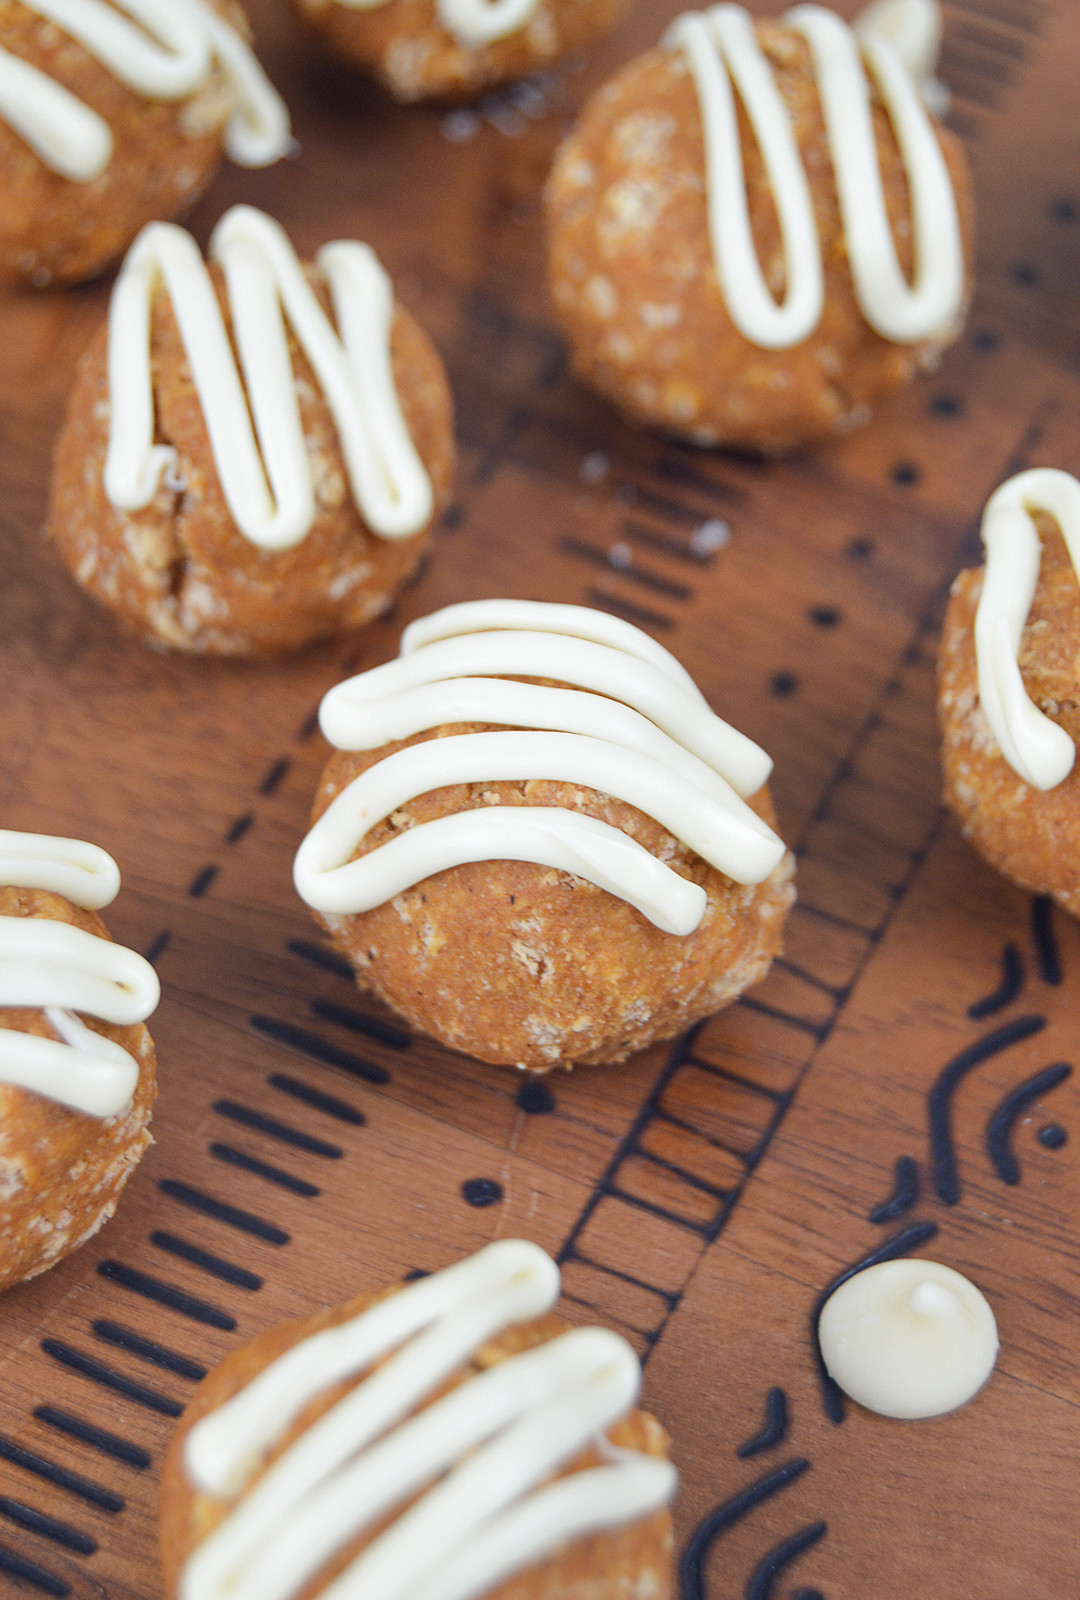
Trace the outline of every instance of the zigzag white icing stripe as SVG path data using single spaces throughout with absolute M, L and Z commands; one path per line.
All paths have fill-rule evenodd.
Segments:
M 366 770 L 337 796 L 302 842 L 293 871 L 299 893 L 324 914 L 358 913 L 383 903 L 426 876 L 464 862 L 504 858 L 532 861 L 578 874 L 629 902 L 665 931 L 686 935 L 700 924 L 708 897 L 621 830 L 561 807 L 485 806 L 423 823 L 352 861 L 354 851 L 374 826 L 419 795 L 457 783 L 548 779 L 595 789 L 639 808 L 734 881 L 754 884 L 769 876 L 784 855 L 783 841 L 742 801 L 765 783 L 772 764 L 761 748 L 714 715 L 671 657 L 630 626 L 583 608 L 491 601 L 436 614 L 408 630 L 398 659 L 339 685 L 325 697 L 319 717 L 325 734 L 340 749 L 371 749 L 456 721 L 494 723 L 516 731 L 471 733 L 424 741 L 390 755 Z M 577 687 L 568 690 L 508 679 L 554 679 Z
M 629 1522 L 663 1506 L 675 1491 L 675 1472 L 668 1462 L 607 1445 L 603 1432 L 632 1408 L 641 1381 L 638 1360 L 624 1340 L 602 1328 L 579 1329 L 488 1368 L 424 1408 L 425 1400 L 492 1338 L 551 1309 L 559 1295 L 559 1270 L 541 1249 L 524 1241 L 503 1241 L 448 1269 L 404 1288 L 356 1318 L 295 1345 L 222 1407 L 200 1420 L 187 1437 L 183 1463 L 196 1488 L 215 1495 L 244 1495 L 222 1524 L 195 1550 L 181 1576 L 181 1600 L 290 1600 L 349 1542 L 389 1515 L 393 1520 L 323 1592 L 326 1600 L 472 1600 L 582 1534 Z M 263 1455 L 312 1401 L 332 1385 L 366 1371 L 367 1376 L 300 1436 L 254 1484 Z M 592 1442 L 607 1462 L 554 1483 L 546 1482 Z
M 263 72 L 246 41 L 204 0 L 41 0 L 20 0 L 21 4 L 77 41 L 130 90 L 152 100 L 177 101 L 195 93 L 205 84 L 215 67 L 222 73 L 236 104 L 225 134 L 226 151 L 242 166 L 263 166 L 278 160 L 291 146 L 291 132 L 287 109 Z M 113 152 L 113 135 L 105 120 L 39 69 L 0 49 L 0 117 L 9 123 L 49 167 L 76 182 L 89 182 L 106 170 Z
M 121 1046 L 84 1026 L 76 1011 L 121 1025 L 142 1021 L 155 1009 L 160 992 L 155 970 L 137 953 L 71 925 L 42 918 L 0 917 L 0 1007 L 41 1007 L 63 1042 L 0 1027 L 0 1082 L 21 1086 L 98 1118 L 117 1115 L 131 1099 L 139 1076 L 139 1064 Z M 113 901 L 120 882 L 115 862 L 104 851 L 83 842 L 0 830 L 0 885 L 53 891 L 84 907 L 96 909 Z
M 149 505 L 163 473 L 176 462 L 174 447 L 156 444 L 150 348 L 152 302 L 160 284 L 170 296 L 204 415 L 224 494 L 237 525 L 251 542 L 271 551 L 293 547 L 308 534 L 317 514 L 315 490 L 287 341 L 286 321 L 309 360 L 335 421 L 354 499 L 370 529 L 384 539 L 406 538 L 425 526 L 433 511 L 433 489 L 404 422 L 391 364 L 390 341 L 395 302 L 391 282 L 370 247 L 353 241 L 326 244 L 316 257 L 330 287 L 339 333 L 321 306 L 282 227 L 250 206 L 236 206 L 220 219 L 209 250 L 224 272 L 241 376 L 209 274 L 192 236 L 172 224 L 158 223 L 145 228 L 131 248 L 112 293 L 109 332 L 110 437 L 105 469 L 105 490 L 115 507 L 133 511 Z
M 884 338 L 907 344 L 945 333 L 962 310 L 964 266 L 957 207 L 948 170 L 920 89 L 891 41 L 918 55 L 928 37 L 925 19 L 907 27 L 908 12 L 924 12 L 923 0 L 905 0 L 904 15 L 884 14 L 876 25 L 873 8 L 857 32 L 819 5 L 797 5 L 780 20 L 806 39 L 812 55 L 857 301 L 867 322 Z M 705 139 L 710 239 L 720 287 L 733 322 L 750 342 L 768 349 L 787 349 L 807 339 L 820 322 L 824 304 L 823 262 L 812 199 L 790 117 L 748 13 L 737 5 L 724 4 L 678 18 L 665 37 L 665 45 L 683 50 L 697 89 Z M 752 235 L 736 108 L 736 90 L 762 154 L 780 225 L 786 286 L 783 300 L 778 303 L 761 269 Z M 873 126 L 867 70 L 892 122 L 904 164 L 911 205 L 915 268 L 910 284 L 900 268 L 887 212 Z

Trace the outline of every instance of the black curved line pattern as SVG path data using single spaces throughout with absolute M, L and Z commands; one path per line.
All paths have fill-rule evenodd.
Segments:
M 828 1372 L 821 1354 L 818 1332 L 820 1317 L 826 1303 L 832 1294 L 847 1281 L 869 1267 L 901 1257 L 924 1244 L 939 1232 L 937 1224 L 930 1221 L 916 1222 L 887 1239 L 878 1249 L 863 1257 L 835 1277 L 816 1299 L 811 1315 L 811 1337 L 813 1357 L 818 1370 L 823 1408 L 827 1417 L 835 1424 L 843 1423 L 845 1415 L 845 1401 L 843 1392 Z
M 973 1070 L 987 1060 L 1046 1027 L 1046 1016 L 1034 1014 L 1018 1018 L 988 1034 L 952 1058 L 938 1076 L 928 1095 L 928 1115 L 931 1162 L 935 1189 L 941 1201 L 951 1206 L 959 1202 L 961 1190 L 951 1124 L 952 1099 L 962 1080 Z
M 827 1523 L 818 1522 L 804 1528 L 779 1544 L 763 1558 L 748 1581 L 745 1591 L 746 1600 L 769 1600 L 773 1596 L 775 1583 L 787 1567 L 804 1552 L 820 1541 L 827 1531 Z
M 793 1600 L 826 1600 L 821 1591 L 815 1588 L 801 1588 L 793 1595 Z
M 786 1394 L 782 1388 L 774 1387 L 769 1390 L 766 1400 L 765 1424 L 761 1430 L 739 1447 L 736 1453 L 739 1459 L 749 1459 L 774 1447 L 782 1442 L 788 1432 L 788 1408 Z
M 990 994 L 975 1002 L 968 1008 L 967 1015 L 971 1020 L 980 1020 L 1003 1009 L 1019 997 L 1024 985 L 1024 970 L 1022 958 L 1016 945 L 1010 942 L 1005 945 L 1002 954 L 1002 976 L 998 987 Z
M 1053 921 L 1054 903 L 1050 896 L 1036 896 L 1032 902 L 1031 929 L 1041 978 L 1049 985 L 1059 986 L 1063 979 L 1062 964 Z
M 1017 1185 L 1021 1178 L 1021 1171 L 1011 1143 L 1013 1129 L 1017 1119 L 1026 1107 L 1072 1075 L 1073 1067 L 1067 1063 L 1057 1063 L 1030 1077 L 1004 1098 L 987 1123 L 986 1140 L 989 1155 L 998 1177 L 1007 1185 Z
M 783 1490 L 809 1469 L 811 1463 L 803 1458 L 796 1458 L 752 1484 L 708 1514 L 698 1525 L 683 1552 L 679 1567 L 680 1588 L 682 1600 L 705 1600 L 703 1567 L 710 1548 L 728 1529 L 773 1495 Z
M 869 1220 L 877 1226 L 899 1219 L 917 1203 L 920 1191 L 919 1169 L 915 1160 L 909 1156 L 902 1156 L 896 1160 L 893 1192 L 889 1197 L 874 1208 L 869 1214 Z

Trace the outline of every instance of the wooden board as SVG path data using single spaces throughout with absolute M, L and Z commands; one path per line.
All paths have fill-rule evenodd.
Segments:
M 427 570 L 390 618 L 355 643 L 268 670 L 161 658 L 127 642 L 79 596 L 41 541 L 49 454 L 74 359 L 104 310 L 107 286 L 0 303 L 2 813 L 5 825 L 88 837 L 112 850 L 125 873 L 112 931 L 157 960 L 165 996 L 154 1025 L 163 1075 L 155 1144 L 104 1234 L 59 1269 L 5 1297 L 0 1313 L 0 1593 L 155 1600 L 155 1479 L 173 1422 L 200 1370 L 264 1325 L 518 1232 L 561 1255 L 570 1314 L 623 1328 L 646 1357 L 647 1399 L 670 1429 L 684 1481 L 678 1512 L 686 1600 L 885 1600 L 1057 1600 L 1080 1591 L 1078 1172 L 1075 1143 L 1040 1144 L 1042 1128 L 1076 1132 L 1077 1078 L 1025 1105 L 1011 1132 L 1018 1174 L 987 1150 L 986 1123 L 1015 1087 L 1073 1052 L 1080 958 L 1075 926 L 993 877 L 941 816 L 933 707 L 934 641 L 948 579 L 975 554 L 978 512 L 992 486 L 1025 463 L 1080 469 L 1080 203 L 1074 106 L 1080 36 L 1069 0 L 951 0 L 945 66 L 976 169 L 980 210 L 978 293 L 968 333 L 940 370 L 886 407 L 870 429 L 810 458 L 772 467 L 679 447 L 628 429 L 569 379 L 543 294 L 537 192 L 565 116 L 613 66 L 653 39 L 677 5 L 645 2 L 584 70 L 561 77 L 562 109 L 532 122 L 501 100 L 471 142 L 448 141 L 439 112 L 400 110 L 302 48 L 279 4 L 253 4 L 261 50 L 294 109 L 302 158 L 261 174 L 225 170 L 192 221 L 200 240 L 234 199 L 274 210 L 306 253 L 342 234 L 370 240 L 445 353 L 459 402 L 460 491 Z M 311 714 L 340 674 L 391 655 L 402 622 L 455 599 L 506 593 L 603 605 L 650 628 L 687 663 L 716 707 L 775 754 L 781 823 L 801 862 L 786 955 L 763 986 L 692 1035 L 626 1066 L 528 1082 L 407 1038 L 358 995 L 292 893 L 289 870 L 324 754 Z M 988 1391 L 960 1415 L 916 1426 L 826 1412 L 811 1332 L 818 1295 L 849 1264 L 889 1244 L 924 1249 L 976 1277 L 1000 1317 L 1002 1358 Z M 874 1223 L 901 1156 L 917 1163 L 920 1196 L 905 1213 Z M 760 1440 L 769 1391 L 784 1390 L 789 1421 Z M 952 1098 L 934 1083 L 954 1062 Z

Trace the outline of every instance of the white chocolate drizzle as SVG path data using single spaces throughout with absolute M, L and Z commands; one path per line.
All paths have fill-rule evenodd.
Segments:
M 530 861 L 578 875 L 633 905 L 662 931 L 686 936 L 700 924 L 707 905 L 706 890 L 684 878 L 619 828 L 564 807 L 483 805 L 409 828 L 355 860 L 351 856 L 374 826 L 420 795 L 458 783 L 547 780 L 588 787 L 639 808 L 734 881 L 750 885 L 766 879 L 784 856 L 784 843 L 743 801 L 766 781 L 772 764 L 760 747 L 714 715 L 675 658 L 628 623 L 586 608 L 495 600 L 450 607 L 412 625 L 404 634 L 398 659 L 339 684 L 324 697 L 319 719 L 326 738 L 343 750 L 370 749 L 451 723 L 493 723 L 511 729 L 432 738 L 394 753 L 369 768 L 338 794 L 302 843 L 293 869 L 296 887 L 307 903 L 326 915 L 367 911 L 438 871 L 469 862 L 502 859 Z M 506 680 L 521 678 L 555 679 L 572 689 Z
M 225 149 L 240 166 L 261 167 L 280 159 L 292 145 L 288 112 L 243 37 L 204 0 L 19 0 L 20 4 L 71 37 L 131 91 L 153 101 L 180 101 L 200 91 L 216 68 L 225 80 L 235 106 L 225 132 Z M 91 182 L 109 166 L 115 144 L 108 122 L 47 74 L 9 52 L 0 49 L 0 115 L 52 170 L 75 182 Z
M 151 223 L 133 243 L 113 291 L 110 310 L 108 364 L 111 420 L 104 479 L 107 496 L 116 508 L 131 512 L 149 505 L 163 477 L 178 465 L 175 447 L 155 443 L 155 414 L 151 357 L 151 312 L 159 286 L 170 296 L 204 416 L 225 499 L 239 529 L 249 541 L 270 552 L 291 548 L 304 539 L 316 519 L 316 494 L 288 344 L 287 323 L 315 373 L 336 425 L 355 503 L 372 532 L 386 540 L 405 539 L 427 525 L 433 510 L 433 487 L 407 430 L 393 374 L 390 342 L 394 311 L 393 286 L 373 251 L 362 243 L 340 241 L 323 246 L 316 259 L 331 291 L 337 330 L 323 309 L 283 228 L 253 207 L 236 206 L 224 215 L 211 238 L 210 255 L 223 269 L 239 366 L 208 270 L 191 235 L 173 224 Z
M 122 1046 L 86 1027 L 76 1011 L 122 1026 L 143 1021 L 155 1008 L 161 991 L 152 966 L 135 952 L 69 924 L 48 919 L 0 916 L 0 1007 L 41 1008 L 61 1041 L 0 1027 L 0 1082 L 20 1086 L 81 1112 L 101 1118 L 116 1116 L 130 1102 L 139 1078 L 139 1064 Z M 113 901 L 121 881 L 114 861 L 100 848 L 80 841 L 0 830 L 0 885 L 55 892 L 86 909 L 97 909 Z
M 947 334 L 962 310 L 965 275 L 958 211 L 947 166 L 913 70 L 925 75 L 933 35 L 923 0 L 898 0 L 913 16 L 896 16 L 894 8 L 875 25 L 872 11 L 855 32 L 834 14 L 816 5 L 797 5 L 780 19 L 808 42 L 820 98 L 856 298 L 866 321 L 885 339 L 904 344 Z M 824 307 L 824 269 L 810 186 L 790 116 L 748 13 L 737 5 L 724 4 L 678 18 L 665 37 L 665 46 L 683 50 L 698 94 L 704 132 L 710 241 L 720 288 L 733 323 L 749 342 L 767 349 L 787 349 L 808 339 L 820 322 Z M 778 303 L 759 262 L 752 232 L 735 97 L 740 99 L 759 147 L 776 208 L 782 243 L 785 289 Z M 892 122 L 907 178 L 914 249 L 914 274 L 910 283 L 900 266 L 887 211 L 873 125 L 868 74 Z
M 1021 637 L 1036 589 L 1041 561 L 1041 545 L 1034 519 L 1041 512 L 1053 517 L 1061 531 L 1074 567 L 1080 575 L 1080 481 L 1056 469 L 1035 469 L 1019 474 L 997 489 L 986 505 L 981 529 L 987 559 L 974 627 L 979 696 L 983 712 L 1007 762 L 1024 781 L 1043 791 L 1054 788 L 1067 777 L 1075 761 L 1075 745 L 1068 732 L 1038 709 L 1027 696 L 1018 662 Z
M 530 21 L 539 8 L 540 0 L 435 0 L 436 15 L 441 26 L 465 49 L 475 49 L 519 31 Z M 381 7 L 388 0 L 336 0 L 344 9 L 369 10 Z
M 624 1524 L 663 1507 L 675 1492 L 676 1473 L 668 1461 L 611 1446 L 604 1431 L 630 1411 L 640 1387 L 640 1363 L 624 1339 L 601 1328 L 580 1328 L 487 1368 L 425 1405 L 488 1341 L 551 1310 L 559 1293 L 559 1270 L 541 1248 L 510 1239 L 394 1293 L 355 1318 L 294 1345 L 235 1396 L 196 1423 L 186 1439 L 182 1461 L 195 1488 L 211 1495 L 243 1497 L 189 1558 L 180 1580 L 180 1600 L 291 1600 L 344 1548 L 389 1516 L 389 1525 L 321 1592 L 323 1600 L 470 1600 L 579 1537 Z M 362 1380 L 291 1443 L 260 1476 L 263 1459 L 320 1393 L 359 1374 Z M 591 1444 L 605 1463 L 548 1481 Z

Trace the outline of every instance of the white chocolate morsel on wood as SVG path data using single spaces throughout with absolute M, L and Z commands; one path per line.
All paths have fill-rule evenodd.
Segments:
M 288 110 L 264 74 L 246 40 L 204 0 L 45 0 L 19 0 L 20 4 L 71 37 L 130 90 L 150 100 L 172 102 L 185 99 L 202 89 L 216 71 L 224 80 L 234 106 L 225 134 L 225 148 L 232 159 L 243 166 L 265 166 L 281 158 L 292 145 Z M 89 182 L 106 170 L 113 152 L 113 135 L 106 121 L 40 69 L 0 49 L 0 115 L 51 169 L 76 182 Z
M 317 515 L 316 493 L 287 340 L 287 323 L 315 373 L 337 428 L 354 501 L 371 532 L 386 540 L 405 539 L 427 526 L 434 504 L 432 485 L 406 427 L 392 367 L 393 288 L 375 253 L 362 243 L 340 241 L 323 246 L 316 259 L 329 285 L 337 328 L 324 311 L 282 227 L 252 207 L 235 206 L 219 221 L 209 251 L 224 273 L 239 366 L 209 273 L 192 236 L 174 224 L 152 223 L 136 238 L 114 287 L 110 309 L 108 363 L 111 416 L 105 475 L 106 494 L 116 508 L 132 512 L 149 505 L 164 474 L 177 465 L 174 447 L 155 443 L 155 414 L 151 362 L 151 313 L 159 288 L 170 296 L 198 395 L 226 501 L 238 528 L 251 542 L 269 551 L 294 547 L 308 535 Z
M 984 1296 L 970 1281 L 952 1269 L 933 1262 L 913 1259 L 882 1263 L 863 1270 L 842 1284 L 826 1303 L 819 1321 L 820 1348 L 828 1373 L 850 1397 L 869 1409 L 893 1418 L 914 1419 L 946 1414 L 969 1401 L 988 1380 L 996 1360 L 999 1345 L 995 1317 Z
M 400 658 L 340 684 L 325 696 L 319 716 L 323 732 L 339 749 L 367 750 L 454 722 L 492 723 L 510 729 L 425 740 L 382 759 L 348 784 L 315 823 L 296 856 L 294 878 L 301 897 L 323 914 L 354 914 L 374 908 L 430 875 L 465 862 L 506 859 L 536 862 L 581 876 L 630 903 L 664 931 L 686 936 L 700 924 L 707 902 L 706 890 L 678 874 L 619 828 L 564 807 L 486 805 L 414 826 L 353 861 L 352 855 L 373 827 L 419 796 L 452 784 L 544 780 L 580 785 L 636 806 L 728 877 L 745 884 L 764 882 L 784 857 L 783 841 L 744 803 L 768 778 L 772 762 L 758 746 L 714 715 L 675 659 L 631 625 L 591 609 L 513 601 L 484 601 L 451 608 L 413 624 L 403 637 Z M 568 688 L 512 681 L 521 678 L 557 680 Z
M 947 335 L 962 311 L 965 276 L 958 210 L 949 173 L 919 85 L 900 52 L 913 56 L 921 73 L 933 42 L 927 17 L 915 0 L 899 0 L 920 13 L 909 18 L 885 17 L 880 32 L 870 12 L 857 32 L 819 5 L 797 5 L 779 20 L 807 40 L 820 97 L 856 298 L 866 321 L 885 339 L 904 344 Z M 747 340 L 765 349 L 786 349 L 805 341 L 819 324 L 824 308 L 824 269 L 809 180 L 802 163 L 791 118 L 749 14 L 738 5 L 724 4 L 680 17 L 665 34 L 664 45 L 684 52 L 697 90 L 704 130 L 710 240 L 719 284 L 732 321 Z M 783 300 L 777 301 L 759 262 L 752 233 L 737 114 L 738 101 L 750 122 L 774 199 L 781 234 L 785 280 Z M 910 283 L 901 268 L 887 212 L 871 111 L 871 83 L 890 117 L 903 161 L 911 207 L 915 270 Z
M 540 0 L 435 0 L 436 15 L 441 26 L 463 47 L 474 49 L 517 32 L 526 26 L 539 9 Z M 371 10 L 386 4 L 388 0 L 335 0 L 346 10 Z
M 0 1018 L 4 1007 L 42 1008 L 60 1041 L 0 1027 L 0 1082 L 24 1087 L 83 1113 L 105 1118 L 118 1114 L 130 1101 L 138 1081 L 140 1065 L 119 1044 L 86 1027 L 77 1012 L 122 1026 L 143 1021 L 156 1007 L 160 992 L 155 970 L 137 953 L 71 925 L 45 918 L 0 916 Z M 116 864 L 102 849 L 79 841 L 0 830 L 0 885 L 59 893 L 83 908 L 96 909 L 111 902 L 120 886 Z
M 389 1523 L 323 1592 L 323 1600 L 472 1600 L 578 1537 L 631 1522 L 666 1505 L 677 1481 L 670 1462 L 610 1446 L 604 1432 L 632 1409 L 641 1382 L 637 1357 L 621 1337 L 600 1328 L 578 1329 L 474 1374 L 429 1405 L 427 1400 L 487 1342 L 551 1309 L 559 1293 L 559 1269 L 537 1245 L 513 1239 L 490 1245 L 468 1260 L 405 1287 L 353 1319 L 296 1344 L 224 1405 L 195 1423 L 184 1445 L 183 1463 L 194 1488 L 217 1496 L 242 1496 L 223 1522 L 195 1549 L 181 1576 L 180 1600 L 292 1600 L 344 1546 L 389 1517 Z M 362 1374 L 362 1380 L 297 1438 L 260 1477 L 264 1457 L 304 1409 L 332 1385 Z M 550 1481 L 589 1444 L 597 1447 L 604 1464 Z
M 1036 591 L 1041 560 L 1041 545 L 1034 519 L 1041 512 L 1053 518 L 1059 525 L 1075 570 L 1080 574 L 1080 481 L 1056 469 L 1033 469 L 1006 481 L 988 501 L 981 524 L 986 562 L 974 626 L 979 697 L 983 712 L 1007 762 L 1024 781 L 1043 791 L 1054 788 L 1067 777 L 1075 761 L 1075 744 L 1067 732 L 1038 709 L 1027 696 L 1017 659 L 1025 623 Z

